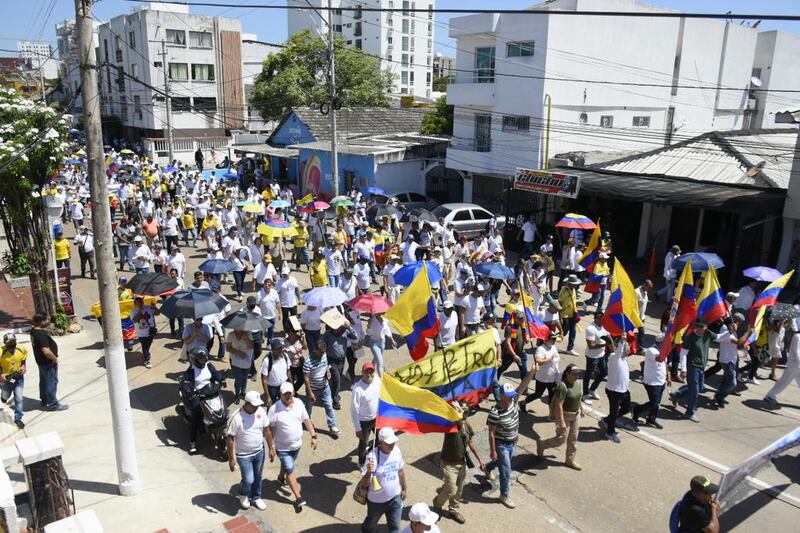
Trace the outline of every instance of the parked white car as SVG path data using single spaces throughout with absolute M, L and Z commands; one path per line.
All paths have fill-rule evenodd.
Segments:
M 437 217 L 443 217 L 446 224 L 452 223 L 454 232 L 457 238 L 464 234 L 468 237 L 472 237 L 485 230 L 490 220 L 495 216 L 498 228 L 503 229 L 506 223 L 506 218 L 502 215 L 497 215 L 476 204 L 470 203 L 447 203 L 437 207 L 431 212 Z

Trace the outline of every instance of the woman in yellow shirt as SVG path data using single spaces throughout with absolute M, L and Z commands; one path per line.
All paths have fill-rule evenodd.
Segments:
M 55 256 L 57 268 L 70 268 L 70 242 L 64 237 L 62 232 L 59 231 L 56 235 L 54 240 Z
M 312 285 L 313 288 L 327 286 L 328 284 L 327 264 L 323 254 L 318 251 L 314 254 L 314 258 L 309 269 L 309 273 Z
M 188 240 L 190 233 L 192 237 L 192 246 L 196 248 L 197 234 L 195 223 L 195 215 L 193 207 L 187 207 L 181 218 L 183 228 L 182 232 L 185 245 L 188 246 Z
M 309 235 L 305 221 L 301 221 L 295 224 L 295 229 L 297 233 L 292 239 L 293 243 L 293 252 L 296 269 L 299 273 L 301 263 L 306 265 L 307 269 L 310 269 L 310 261 L 307 254 L 306 248 L 308 243 Z
M 212 242 L 215 242 L 216 236 L 220 229 L 220 224 L 214 213 L 209 212 L 203 222 L 201 233 L 202 238 L 206 240 L 207 247 L 210 247 Z

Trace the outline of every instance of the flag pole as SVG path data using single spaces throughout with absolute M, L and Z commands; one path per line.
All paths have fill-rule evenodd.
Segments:
M 455 402 L 456 398 L 449 367 L 446 363 L 446 357 L 443 353 L 443 359 L 445 360 L 444 366 L 446 378 L 448 382 L 451 399 L 452 402 Z M 435 300 L 434 292 L 430 282 L 427 269 L 427 261 L 423 260 L 422 263 L 422 270 L 421 274 L 425 275 L 427 279 L 430 292 L 430 297 Z M 436 337 L 438 345 L 441 346 L 441 349 L 444 353 L 445 347 L 443 344 L 441 336 L 441 327 L 439 327 L 437 331 Z M 438 309 L 437 311 L 436 319 L 438 322 Z

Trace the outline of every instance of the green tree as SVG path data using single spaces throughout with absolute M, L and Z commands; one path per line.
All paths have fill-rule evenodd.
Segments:
M 321 38 L 312 36 L 307 29 L 290 37 L 285 48 L 279 52 L 271 54 L 264 60 L 261 73 L 256 77 L 250 101 L 266 120 L 277 119 L 293 108 L 330 101 L 327 77 L 327 43 Z M 392 86 L 393 76 L 390 72 L 380 70 L 380 60 L 357 49 L 347 48 L 342 40 L 334 39 L 337 93 L 343 106 L 352 107 L 362 106 L 388 107 L 390 102 L 386 95 Z
M 0 89 L 0 215 L 11 254 L 19 264 L 25 257 L 30 266 L 33 283 L 39 287 L 47 287 L 47 271 L 51 234 L 46 211 L 41 193 L 43 187 L 55 173 L 68 150 L 67 135 L 69 127 L 69 117 L 60 115 L 53 109 L 41 103 L 24 98 L 13 89 Z M 36 310 L 53 316 L 57 312 L 51 290 L 34 291 L 34 303 Z
M 452 135 L 453 131 L 454 111 L 454 107 L 447 104 L 446 96 L 442 96 L 437 100 L 435 111 L 426 114 L 423 118 L 421 124 L 421 134 L 448 135 Z
M 432 86 L 432 90 L 436 92 L 446 92 L 448 84 L 454 83 L 455 79 L 454 75 L 449 76 L 440 76 L 433 79 Z

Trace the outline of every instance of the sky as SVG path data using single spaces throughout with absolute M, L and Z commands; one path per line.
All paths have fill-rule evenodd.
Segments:
M 55 25 L 66 19 L 74 19 L 74 0 L 2 0 L 4 16 L 0 20 L 0 49 L 16 50 L 16 41 L 26 39 L 49 41 L 55 47 Z M 800 0 L 652 0 L 647 3 L 686 12 L 777 14 L 800 14 Z M 285 41 L 287 34 L 285 11 L 248 8 L 192 7 L 194 13 L 242 18 L 244 33 L 257 33 L 259 40 L 279 43 Z M 540 3 L 533 0 L 437 0 L 436 7 L 440 8 L 521 9 Z M 446 26 L 449 15 L 436 13 L 435 50 L 446 56 L 455 57 L 455 41 L 448 38 Z M 124 0 L 103 0 L 95 4 L 94 11 L 97 17 L 105 21 L 117 15 L 129 12 L 138 5 Z M 800 34 L 800 22 L 762 21 L 759 27 L 760 31 L 776 29 Z M 224 3 L 273 5 L 286 4 L 284 0 L 210 0 Z M 0 50 L 0 55 L 14 55 Z

